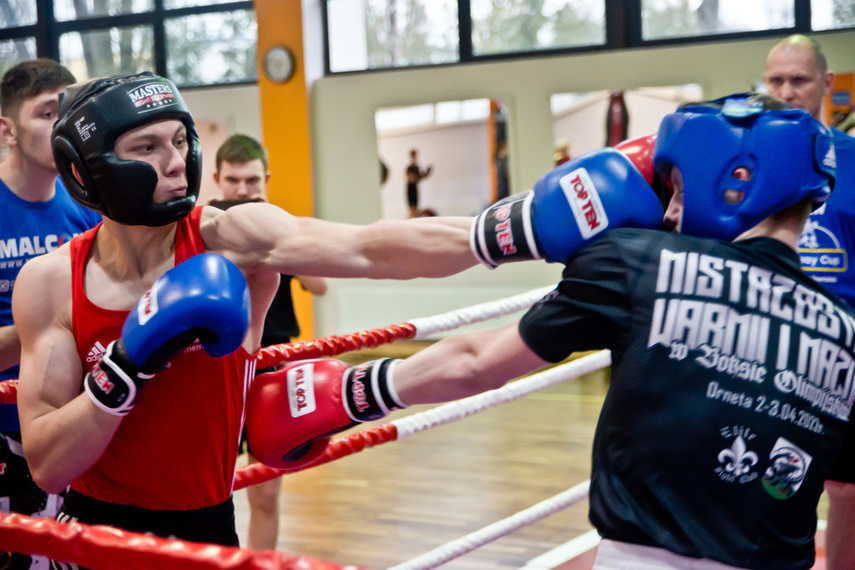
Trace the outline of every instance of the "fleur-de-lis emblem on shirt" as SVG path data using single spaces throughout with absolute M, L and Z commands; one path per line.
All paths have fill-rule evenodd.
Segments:
M 758 462 L 758 458 L 757 454 L 751 451 L 747 451 L 747 446 L 742 436 L 737 436 L 734 440 L 732 445 L 729 449 L 725 449 L 720 452 L 718 456 L 718 460 L 722 465 L 725 471 L 737 477 L 747 473 Z

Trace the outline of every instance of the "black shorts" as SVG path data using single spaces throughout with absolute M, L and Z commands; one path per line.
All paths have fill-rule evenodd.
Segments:
M 231 497 L 226 501 L 220 504 L 204 508 L 184 511 L 153 510 L 101 501 L 70 489 L 57 518 L 61 522 L 76 522 L 108 525 L 134 532 L 147 533 L 166 538 L 177 538 L 193 542 L 202 542 L 230 546 L 239 546 L 235 525 L 234 503 Z
M 407 188 L 407 198 L 408 206 L 413 207 L 417 207 L 419 200 L 418 189 L 418 185 L 413 183 L 408 183 Z

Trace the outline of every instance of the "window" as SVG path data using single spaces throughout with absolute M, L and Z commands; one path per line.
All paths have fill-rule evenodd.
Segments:
M 21 38 L 23 39 L 0 41 L 0 74 L 4 74 L 6 70 L 21 62 L 36 58 L 36 47 L 35 38 Z
M 624 2 L 601 0 L 324 0 L 327 54 L 327 71 L 331 73 L 450 63 L 464 63 L 505 58 L 640 47 L 652 43 L 661 44 L 707 41 L 713 38 L 753 38 L 830 29 L 855 28 L 855 0 L 628 0 Z
M 164 0 L 164 8 L 171 9 L 200 6 L 207 6 L 219 4 L 223 4 L 231 2 L 233 0 Z
M 166 20 L 167 52 L 167 74 L 177 85 L 196 85 L 230 83 L 257 80 L 256 51 L 257 26 L 254 11 L 248 10 L 230 11 L 175 18 Z
M 728 33 L 770 30 L 792 28 L 795 24 L 794 2 L 785 2 L 781 0 L 721 0 L 717 2 L 707 2 L 700 0 L 642 0 L 642 36 L 644 40 L 715 35 Z
M 133 0 L 129 1 L 115 0 L 54 0 L 54 13 L 56 21 L 71 21 L 80 19 L 107 16 L 114 16 L 123 14 L 148 12 L 154 9 L 154 0 Z
M 833 29 L 855 27 L 855 0 L 811 0 L 811 28 L 815 30 L 828 30 Z
M 60 35 L 60 60 L 75 76 L 78 81 L 82 82 L 89 79 L 107 75 L 136 73 L 154 68 L 153 45 L 153 33 L 151 27 L 134 27 L 130 28 L 114 28 L 81 32 L 71 32 Z
M 136 73 L 147 70 L 169 77 L 179 86 L 253 82 L 257 80 L 256 52 L 257 30 L 252 0 L 54 0 L 47 2 L 28 0 L 0 0 L 0 70 L 4 71 L 18 62 L 39 57 L 49 57 L 60 61 L 70 69 L 79 81 L 110 74 Z
M 668 44 L 724 38 L 732 39 L 855 28 L 855 0 L 627 0 L 623 2 L 600 0 L 311 0 L 320 3 L 324 17 L 326 48 L 326 72 L 331 73 L 462 63 L 560 53 L 580 53 L 594 50 L 635 48 L 651 44 Z M 0 71 L 34 57 L 50 57 L 67 63 L 79 78 L 147 69 L 172 78 L 179 86 L 253 82 L 257 80 L 255 11 L 251 0 L 0 0 Z
M 34 25 L 37 21 L 36 3 L 31 0 L 8 0 L 4 2 L 0 2 L 0 28 L 11 28 L 21 26 Z
M 329 64 L 331 72 L 420 65 L 448 63 L 458 61 L 458 47 L 459 37 L 457 11 L 457 2 L 452 0 L 328 0 L 327 5 L 327 15 L 329 40 Z
M 477 55 L 516 52 L 527 52 L 556 48 L 606 44 L 604 0 L 552 0 L 533 2 L 529 0 L 503 1 L 487 0 L 472 0 L 471 5 L 473 53 Z

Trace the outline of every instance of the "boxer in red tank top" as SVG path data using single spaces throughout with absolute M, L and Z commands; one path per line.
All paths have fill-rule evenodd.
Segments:
M 100 227 L 26 265 L 19 276 L 12 307 L 22 343 L 19 397 L 23 445 L 36 483 L 52 493 L 72 486 L 61 519 L 104 524 L 196 541 L 237 544 L 231 492 L 246 395 L 267 311 L 279 285 L 279 274 L 403 279 L 452 275 L 478 263 L 469 246 L 470 217 L 378 222 L 366 227 L 295 217 L 269 203 L 252 203 L 225 210 L 196 206 L 201 177 L 201 152 L 192 117 L 174 85 L 165 78 L 146 73 L 102 78 L 69 88 L 51 139 L 57 166 L 73 198 L 104 215 Z M 227 278 L 243 282 L 245 327 L 227 355 L 209 356 L 210 334 L 193 340 L 194 320 L 211 316 L 183 311 L 174 294 L 196 296 L 215 307 L 208 311 L 216 322 L 220 306 L 189 286 L 165 293 L 163 284 L 184 279 L 204 288 L 223 278 L 184 269 L 200 258 L 218 258 Z M 172 306 L 169 315 L 188 329 L 175 336 L 152 334 L 144 309 L 155 299 Z M 165 348 L 173 349 L 177 338 L 182 346 L 163 362 L 151 363 Z M 129 397 L 111 400 L 116 385 Z M 230 312 L 223 325 L 237 318 Z
M 71 484 L 72 489 L 103 501 L 155 509 L 178 510 L 196 509 L 222 503 L 230 496 L 242 424 L 243 402 L 255 364 L 253 357 L 242 348 L 230 355 L 216 360 L 206 354 L 197 342 L 171 361 L 171 366 L 158 374 L 157 381 L 150 384 L 138 401 L 134 414 L 129 414 L 116 432 L 110 445 L 95 465 Z M 94 228 L 71 244 L 73 300 L 72 323 L 78 353 L 87 373 L 110 342 L 119 336 L 128 311 L 108 310 L 97 306 L 85 295 L 83 277 L 86 259 L 98 229 Z M 196 254 L 205 252 L 199 233 L 200 207 L 177 223 L 175 265 Z M 168 400 L 198 404 L 177 410 L 162 405 Z

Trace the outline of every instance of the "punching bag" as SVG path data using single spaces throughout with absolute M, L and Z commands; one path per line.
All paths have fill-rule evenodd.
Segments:
M 610 99 L 607 112 L 606 133 L 606 141 L 605 146 L 609 147 L 613 147 L 628 138 L 628 121 L 629 123 L 628 111 L 625 103 L 623 91 L 610 92 Z

